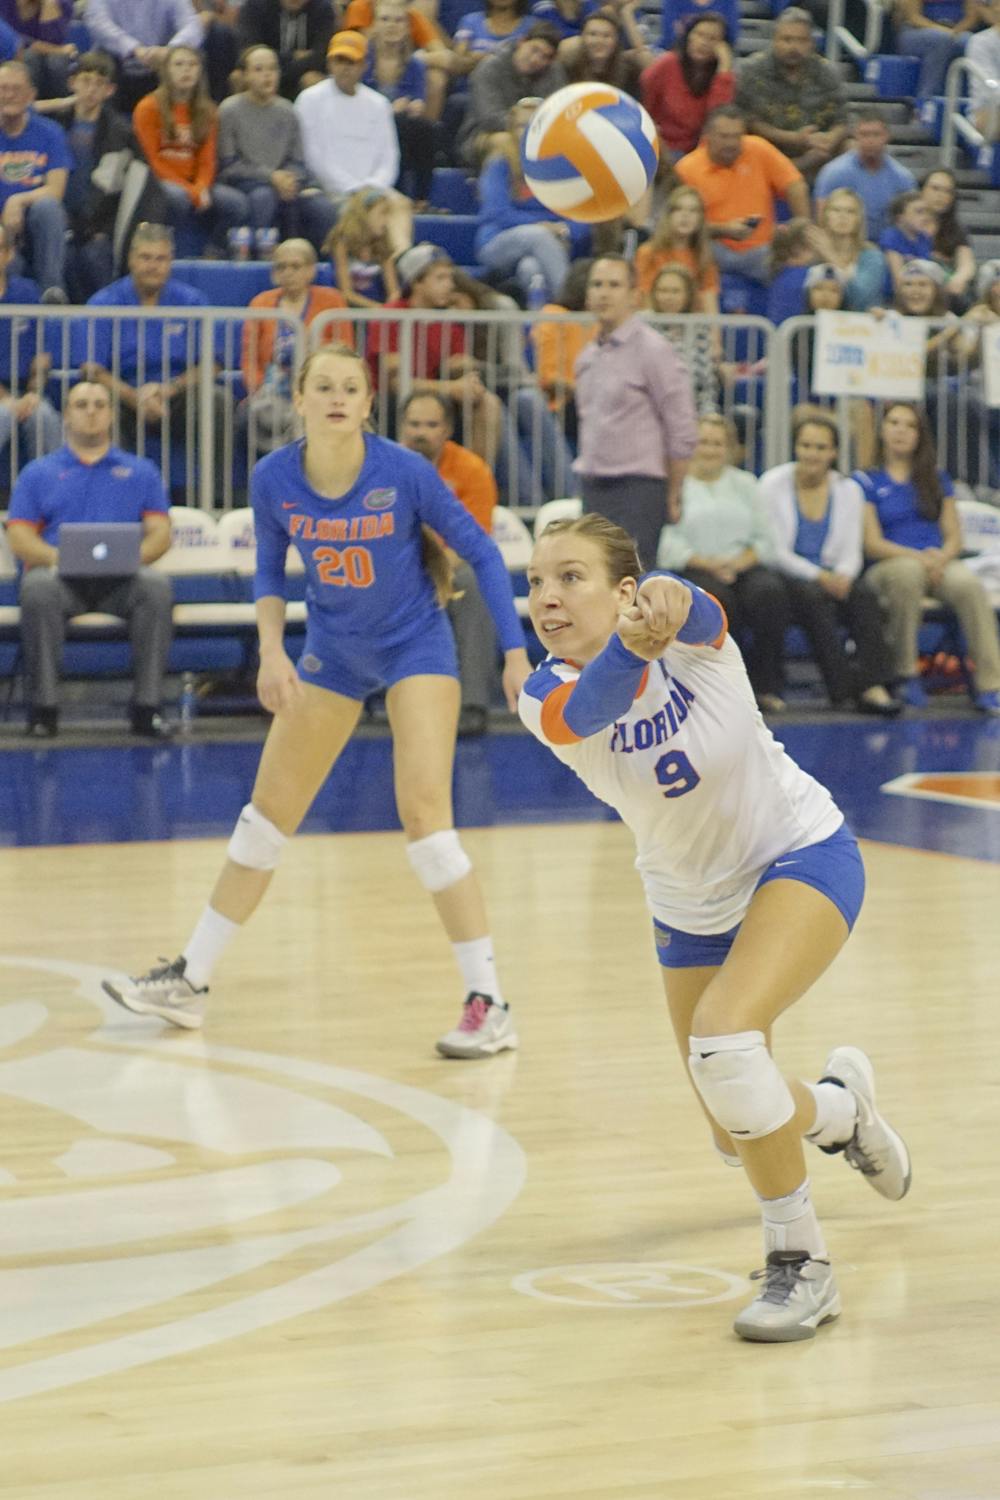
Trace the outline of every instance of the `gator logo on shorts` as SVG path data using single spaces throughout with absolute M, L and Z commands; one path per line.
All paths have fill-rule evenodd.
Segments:
M 303 670 L 315 674 L 322 670 L 323 664 L 318 657 L 311 653 L 305 653 L 301 659 L 301 663 Z
M 397 492 L 395 488 L 379 488 L 366 493 L 362 501 L 364 508 L 373 511 L 382 511 L 390 508 L 395 504 Z

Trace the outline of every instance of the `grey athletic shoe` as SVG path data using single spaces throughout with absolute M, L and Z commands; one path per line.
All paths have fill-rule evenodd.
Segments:
M 487 995 L 473 991 L 465 998 L 461 1020 L 457 1027 L 438 1040 L 436 1047 L 439 1054 L 447 1058 L 476 1059 L 488 1057 L 506 1049 L 515 1049 L 518 1045 L 518 1038 L 514 1030 L 509 1008 L 497 1004 Z
M 839 1316 L 841 1304 L 830 1263 L 812 1259 L 806 1251 L 785 1251 L 768 1253 L 765 1269 L 752 1272 L 751 1279 L 764 1281 L 763 1291 L 736 1317 L 734 1331 L 747 1341 L 768 1342 L 790 1342 L 813 1338 L 819 1326 Z
M 144 975 L 126 979 L 124 983 L 114 984 L 109 980 L 102 981 L 102 990 L 120 1005 L 136 1014 L 153 1015 L 184 1029 L 197 1029 L 203 1024 L 203 1005 L 200 998 L 208 994 L 208 987 L 195 988 L 185 976 L 186 960 L 181 956 L 172 961 L 161 960 L 161 964 L 152 968 Z
M 912 1174 L 909 1154 L 905 1143 L 875 1108 L 875 1087 L 873 1066 L 866 1054 L 856 1047 L 845 1046 L 834 1049 L 826 1061 L 823 1081 L 836 1083 L 850 1091 L 857 1104 L 857 1123 L 852 1137 L 844 1146 L 821 1148 L 830 1153 L 841 1150 L 852 1167 L 858 1169 L 880 1195 L 893 1201 L 901 1200 L 909 1190 Z

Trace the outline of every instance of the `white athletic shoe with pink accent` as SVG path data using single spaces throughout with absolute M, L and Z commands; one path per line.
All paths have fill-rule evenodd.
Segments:
M 443 1057 L 463 1059 L 478 1059 L 492 1056 L 503 1050 L 517 1048 L 518 1038 L 514 1030 L 509 1008 L 498 1004 L 485 994 L 472 990 L 464 1001 L 462 1017 L 457 1027 L 438 1040 L 435 1048 Z

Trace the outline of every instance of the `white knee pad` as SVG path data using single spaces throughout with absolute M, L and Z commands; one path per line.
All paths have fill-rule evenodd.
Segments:
M 271 871 L 277 866 L 287 837 L 249 802 L 242 810 L 227 849 L 228 857 L 234 862 L 247 868 L 265 871 Z
M 764 1034 L 756 1030 L 730 1035 L 699 1038 L 691 1035 L 689 1065 L 694 1084 L 713 1118 L 733 1136 L 742 1139 L 755 1139 L 771 1134 L 794 1116 L 795 1107 L 791 1092 L 766 1047 Z
M 407 844 L 407 856 L 418 879 L 427 890 L 433 893 L 443 891 L 458 882 L 471 872 L 472 865 L 461 844 L 457 832 L 452 829 L 435 833 L 424 838 Z

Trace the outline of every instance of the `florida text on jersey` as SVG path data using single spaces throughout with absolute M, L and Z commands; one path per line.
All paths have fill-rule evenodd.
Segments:
M 305 564 L 310 625 L 388 643 L 415 635 L 439 609 L 432 584 L 423 562 L 422 525 L 428 525 L 472 565 L 505 650 L 523 643 L 523 633 L 514 610 L 508 576 L 496 548 L 425 458 L 385 439 L 365 435 L 365 458 L 356 482 L 344 495 L 332 500 L 317 493 L 305 479 L 303 442 L 288 445 L 263 458 L 254 468 L 251 486 L 257 544 L 256 597 L 285 595 L 285 560 L 289 545 L 295 546 Z
M 527 727 L 579 776 L 595 795 L 615 809 L 635 836 L 639 869 L 652 914 L 664 924 L 697 934 L 726 932 L 742 919 L 760 874 L 778 857 L 829 837 L 844 820 L 826 789 L 794 763 L 761 720 L 739 650 L 726 632 L 724 612 L 711 596 L 693 587 L 694 605 L 687 625 L 661 658 L 649 665 L 625 649 L 617 635 L 587 668 L 550 656 L 525 684 L 518 709 Z M 612 712 L 596 713 L 587 701 L 587 675 L 615 688 L 602 699 L 606 704 L 619 694 Z M 581 690 L 580 711 L 574 713 L 574 695 Z

